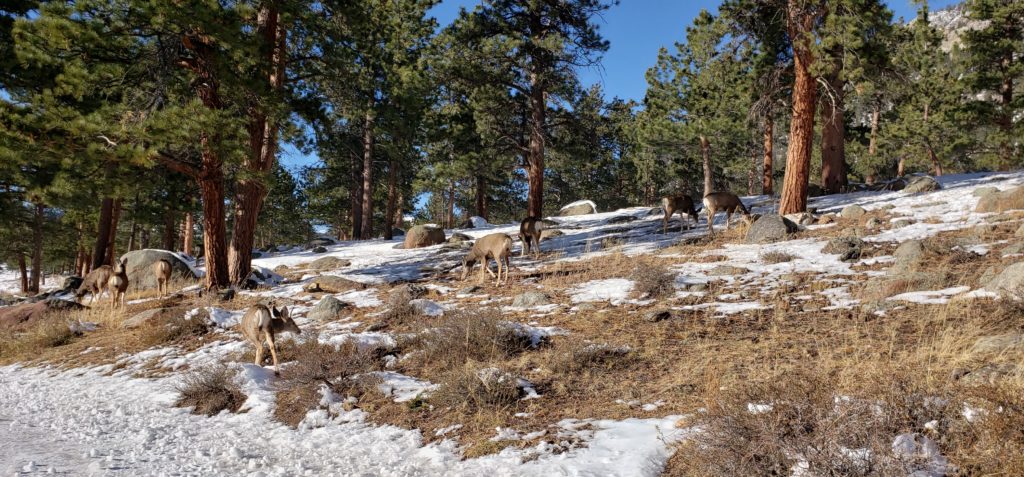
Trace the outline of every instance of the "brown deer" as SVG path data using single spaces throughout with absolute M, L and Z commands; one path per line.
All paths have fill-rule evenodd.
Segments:
M 531 251 L 531 242 L 534 249 L 534 254 L 539 256 L 541 252 L 539 243 L 541 239 L 542 233 L 546 226 L 542 219 L 535 217 L 526 217 L 521 223 L 519 237 L 523 243 L 521 256 L 524 256 Z
M 157 282 L 159 297 L 163 298 L 167 294 L 172 270 L 171 262 L 165 259 L 161 259 L 153 263 L 152 268 L 152 272 Z
M 122 309 L 125 305 L 125 295 L 129 283 L 127 273 L 127 259 L 123 257 L 120 261 L 116 261 L 110 277 L 107 282 L 108 291 L 111 295 L 111 304 L 114 309 L 118 308 L 119 303 Z
M 673 214 L 678 211 L 681 217 L 681 231 L 685 229 L 689 229 L 689 221 L 688 217 L 692 219 L 695 226 L 698 221 L 698 213 L 695 208 L 693 200 L 687 195 L 680 195 L 676 196 L 670 196 L 662 198 L 662 207 L 664 212 L 663 227 L 663 233 L 667 233 L 667 225 Z
M 82 283 L 76 292 L 76 298 L 80 301 L 86 294 L 90 294 L 90 305 L 106 290 L 106 286 L 112 274 L 112 267 L 108 265 L 103 265 L 96 268 L 86 275 Z
M 721 211 L 726 213 L 726 230 L 728 230 L 730 225 L 732 214 L 738 210 L 742 215 L 746 222 L 750 223 L 750 215 L 749 211 L 743 204 L 737 195 L 727 192 L 713 192 L 706 195 L 703 200 L 704 207 L 707 211 L 709 234 L 713 236 L 714 232 L 713 228 L 714 216 Z
M 505 273 L 505 282 L 508 283 L 508 275 L 510 267 L 510 260 L 512 240 L 506 233 L 496 233 L 487 235 L 477 240 L 463 261 L 463 271 L 461 279 L 465 280 L 477 261 L 481 261 L 482 267 L 479 280 L 482 284 L 484 277 L 484 271 L 495 276 L 489 269 L 489 259 L 494 259 L 497 263 L 498 272 L 496 286 L 500 285 L 502 280 L 502 269 Z
M 301 331 L 290 315 L 287 307 L 283 307 L 279 310 L 274 306 L 268 307 L 261 304 L 250 308 L 243 317 L 240 324 L 240 330 L 245 339 L 256 347 L 255 365 L 262 367 L 264 343 L 269 346 L 273 362 L 275 375 L 280 376 L 275 337 L 277 333 L 290 332 L 300 335 Z

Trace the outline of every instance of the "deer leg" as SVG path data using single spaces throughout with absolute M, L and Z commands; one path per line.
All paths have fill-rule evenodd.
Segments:
M 495 286 L 500 286 L 501 283 L 502 265 L 501 257 L 499 256 L 494 258 L 496 259 L 495 260 L 497 268 L 497 276 Z
M 714 217 L 716 212 L 712 209 L 708 209 L 708 225 L 709 235 L 714 236 L 714 232 L 713 227 Z
M 256 345 L 256 349 L 255 358 L 254 364 L 258 366 L 262 366 L 264 348 L 262 342 L 257 341 Z
M 504 257 L 505 263 L 505 283 L 508 284 L 509 282 L 509 273 L 511 266 L 510 261 L 510 257 L 511 256 L 507 255 Z
M 729 230 L 731 223 L 732 210 L 727 210 L 726 213 L 727 220 L 726 221 L 726 230 Z
M 274 367 L 275 375 L 278 376 L 280 375 L 279 371 L 279 367 L 278 360 L 276 353 L 276 346 L 273 335 L 269 331 L 266 334 L 266 341 L 269 346 L 271 354 Z
M 541 239 L 541 235 L 542 234 L 538 233 L 534 236 L 534 242 L 535 256 L 539 258 L 541 254 L 541 248 L 539 244 L 539 243 Z

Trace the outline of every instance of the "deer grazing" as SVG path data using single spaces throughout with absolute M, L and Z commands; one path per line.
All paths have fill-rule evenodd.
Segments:
M 301 331 L 290 315 L 287 307 L 283 307 L 279 310 L 274 306 L 269 307 L 261 304 L 252 307 L 246 312 L 241 321 L 240 330 L 243 336 L 256 347 L 255 365 L 262 366 L 263 356 L 263 344 L 265 343 L 269 346 L 273 362 L 275 375 L 280 376 L 275 337 L 277 333 L 290 332 L 300 335 Z
M 681 231 L 689 228 L 689 218 L 693 218 L 694 226 L 698 221 L 698 213 L 695 208 L 693 200 L 687 195 L 668 196 L 662 199 L 662 207 L 664 212 L 663 227 L 663 233 L 667 233 L 667 225 L 673 214 L 678 211 L 680 214 L 682 223 L 681 227 Z
M 541 239 L 542 233 L 546 226 L 541 218 L 534 217 L 527 217 L 521 223 L 519 237 L 523 243 L 521 256 L 524 256 L 531 251 L 531 242 L 535 255 L 539 255 L 541 251 L 539 243 Z
M 112 273 L 107 282 L 108 291 L 111 295 L 111 304 L 114 309 L 118 308 L 119 303 L 122 309 L 125 305 L 125 295 L 129 283 L 127 273 L 127 258 L 115 262 Z
M 167 294 L 172 270 L 171 263 L 165 259 L 161 259 L 153 263 L 152 268 L 152 272 L 157 282 L 159 297 L 163 298 Z
M 497 263 L 498 272 L 496 286 L 501 284 L 503 268 L 505 273 L 505 282 L 508 283 L 508 275 L 510 267 L 510 260 L 512 240 L 507 234 L 497 233 L 487 235 L 477 240 L 463 261 L 463 271 L 461 279 L 465 280 L 476 263 L 480 261 L 482 265 L 479 281 L 483 283 L 485 270 L 493 276 L 496 276 L 489 270 L 489 260 L 494 259 Z
M 76 298 L 80 301 L 86 294 L 90 294 L 90 306 L 103 293 L 112 274 L 112 267 L 108 265 L 103 265 L 96 268 L 86 275 L 82 283 L 76 292 Z
M 738 210 L 742 215 L 745 221 L 750 222 L 750 212 L 743 204 L 739 197 L 734 194 L 727 192 L 713 192 L 706 195 L 703 200 L 704 207 L 707 211 L 709 235 L 714 235 L 713 224 L 715 215 L 721 211 L 726 213 L 726 230 L 728 230 L 731 222 L 732 214 Z

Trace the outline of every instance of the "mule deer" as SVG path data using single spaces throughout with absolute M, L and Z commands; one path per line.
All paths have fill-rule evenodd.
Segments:
M 495 276 L 489 269 L 489 259 L 493 258 L 497 263 L 498 271 L 496 285 L 500 285 L 502 278 L 502 272 L 504 263 L 505 280 L 507 284 L 510 265 L 510 260 L 512 240 L 506 233 L 496 233 L 487 235 L 477 240 L 463 261 L 463 269 L 462 277 L 464 281 L 478 260 L 482 265 L 479 281 L 482 283 L 484 279 L 484 271 Z
M 159 297 L 164 297 L 168 290 L 172 269 L 171 263 L 165 259 L 161 259 L 153 263 L 152 268 L 153 275 L 154 275 L 157 282 Z
M 112 267 L 108 265 L 103 265 L 96 268 L 86 275 L 82 283 L 76 292 L 76 298 L 80 301 L 86 294 L 90 294 L 90 305 L 106 290 L 106 286 L 112 274 Z
M 709 235 L 714 235 L 713 225 L 714 217 L 718 212 L 722 211 L 726 213 L 726 230 L 728 230 L 730 225 L 732 214 L 738 210 L 741 212 L 745 221 L 750 222 L 750 215 L 749 211 L 743 204 L 739 197 L 729 192 L 713 192 L 706 195 L 703 200 L 704 207 L 707 211 Z
M 693 200 L 687 195 L 668 196 L 662 199 L 662 207 L 664 212 L 663 227 L 663 233 L 667 233 L 667 225 L 673 214 L 678 211 L 681 217 L 681 231 L 689 228 L 689 221 L 688 217 L 693 219 L 694 225 L 698 223 L 698 213 L 695 208 Z
M 301 331 L 290 315 L 287 307 L 283 307 L 279 310 L 274 306 L 268 307 L 262 304 L 253 306 L 246 312 L 241 321 L 240 330 L 245 339 L 256 347 L 255 365 L 262 366 L 263 356 L 263 342 L 269 346 L 273 362 L 275 375 L 280 375 L 275 338 L 276 333 L 290 332 L 300 335 Z
M 115 262 L 111 275 L 107 282 L 108 290 L 111 295 L 111 304 L 114 309 L 118 308 L 118 303 L 122 309 L 125 305 L 125 296 L 128 285 L 128 279 L 126 267 L 127 265 L 127 259 L 125 258 Z
M 531 251 L 531 241 L 535 256 L 539 255 L 541 251 L 539 243 L 541 239 L 542 233 L 546 226 L 542 219 L 535 217 L 526 217 L 521 223 L 519 237 L 523 243 L 521 256 L 524 256 Z

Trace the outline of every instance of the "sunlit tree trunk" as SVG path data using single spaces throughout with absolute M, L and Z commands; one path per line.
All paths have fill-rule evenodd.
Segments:
M 789 16 L 787 20 L 789 35 L 793 39 L 794 61 L 794 85 L 792 93 L 792 113 L 786 166 L 779 209 L 780 214 L 800 213 L 806 210 L 809 177 L 814 135 L 815 108 L 817 101 L 817 85 L 815 76 L 811 71 L 813 59 L 809 34 L 817 17 L 803 10 L 801 0 L 789 0 L 788 4 Z

